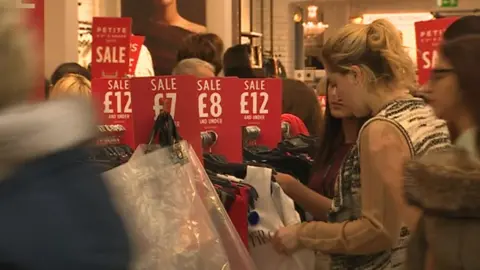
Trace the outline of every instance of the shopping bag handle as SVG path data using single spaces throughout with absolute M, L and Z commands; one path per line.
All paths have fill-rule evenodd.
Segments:
M 158 143 L 161 147 L 165 147 L 172 146 L 182 140 L 181 136 L 180 136 L 176 127 L 175 122 L 172 116 L 166 111 L 162 110 L 156 119 L 150 135 L 149 141 L 146 149 L 150 149 L 151 145 L 155 143 L 156 138 L 158 137 Z

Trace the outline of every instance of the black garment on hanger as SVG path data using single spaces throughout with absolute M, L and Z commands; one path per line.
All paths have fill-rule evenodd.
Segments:
M 97 168 L 103 172 L 110 170 L 125 163 L 130 159 L 133 154 L 133 150 L 129 146 L 125 145 L 106 145 L 104 146 L 99 146 L 91 147 L 89 150 L 88 162 L 92 164 Z

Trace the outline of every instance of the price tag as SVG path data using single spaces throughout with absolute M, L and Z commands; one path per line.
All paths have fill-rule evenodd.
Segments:
M 281 130 L 282 95 L 282 83 L 280 79 L 241 79 L 241 87 L 238 91 L 237 98 L 240 102 L 240 104 L 237 116 L 242 126 L 255 126 L 260 128 L 260 134 L 256 141 L 257 144 L 264 145 L 273 148 L 280 142 L 282 137 Z
M 174 119 L 180 135 L 191 144 L 199 156 L 202 154 L 200 138 L 200 127 L 198 119 L 196 92 L 196 78 L 188 76 L 161 76 L 157 77 L 141 77 L 132 79 L 132 101 L 135 135 L 138 140 L 138 144 L 144 144 L 148 142 L 153 125 L 156 118 L 162 110 L 168 111 Z
M 102 124 L 107 125 L 122 125 L 126 130 L 121 142 L 127 144 L 131 147 L 135 147 L 135 139 L 133 130 L 132 103 L 132 97 L 130 89 L 130 85 L 131 83 L 129 79 L 92 79 L 92 95 L 97 106 L 101 119 Z
M 139 59 L 141 51 L 142 46 L 144 43 L 145 37 L 143 36 L 136 36 L 132 35 L 130 41 L 130 54 L 129 69 L 129 73 L 131 76 L 135 76 L 135 72 Z
M 232 78 L 205 78 L 197 80 L 197 103 L 199 123 L 204 134 L 202 142 L 204 151 L 210 151 L 215 154 L 223 155 L 231 162 L 242 162 L 242 146 L 241 133 L 238 127 L 238 123 L 235 116 L 238 112 L 237 108 L 238 100 L 230 93 L 236 89 L 241 89 L 240 79 Z M 212 141 L 210 137 L 214 136 L 216 140 Z
M 124 78 L 129 74 L 130 56 L 131 24 L 132 23 L 131 18 L 118 18 L 94 17 L 92 25 L 92 69 L 92 78 Z

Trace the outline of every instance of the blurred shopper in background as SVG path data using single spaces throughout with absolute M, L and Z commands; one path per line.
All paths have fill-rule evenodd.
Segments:
M 90 166 L 84 148 L 97 135 L 93 112 L 86 102 L 69 99 L 58 99 L 32 105 L 25 102 L 30 96 L 35 76 L 34 51 L 19 13 L 21 10 L 14 7 L 14 1 L 0 0 L 0 59 L 1 78 L 0 83 L 0 214 L 3 218 L 0 227 L 0 269 L 11 270 L 15 269 L 42 270 L 111 270 L 128 269 L 130 256 L 128 239 L 121 219 L 114 208 L 106 188 L 98 172 Z
M 315 136 L 320 136 L 322 127 L 322 115 L 319 103 L 315 94 L 314 90 L 309 87 L 304 83 L 300 81 L 291 79 L 286 79 L 282 81 L 283 88 L 282 99 L 283 97 L 282 113 L 282 120 L 289 123 L 293 132 L 292 137 L 301 134 Z M 294 118 L 297 118 L 302 121 L 300 122 Z
M 249 45 L 242 44 L 240 45 L 236 45 L 227 49 L 224 55 L 223 61 L 224 71 L 224 75 L 227 77 L 250 78 L 254 78 L 258 77 L 254 72 L 251 61 L 250 49 Z
M 77 74 L 82 76 L 88 80 L 91 80 L 91 74 L 89 70 L 74 62 L 68 62 L 60 65 L 55 69 L 50 78 L 49 84 L 50 83 L 49 89 L 46 93 L 46 97 L 48 98 L 50 96 L 51 88 L 61 79 L 65 76 L 71 74 Z
M 179 62 L 186 59 L 192 58 L 196 58 L 200 59 L 209 63 L 215 67 L 215 75 L 218 75 L 221 71 L 223 67 L 222 59 L 223 49 L 223 42 L 217 35 L 210 33 L 204 34 L 193 34 L 185 38 L 177 54 L 177 61 Z
M 192 75 L 201 78 L 215 77 L 215 67 L 209 63 L 200 59 L 194 58 L 191 58 L 180 61 L 174 69 L 172 75 Z
M 430 257 L 427 269 L 437 270 L 476 269 L 480 268 L 480 258 L 477 253 L 480 248 L 480 172 L 479 154 L 480 150 L 480 111 L 478 102 L 480 99 L 478 67 L 480 60 L 480 35 L 467 35 L 456 39 L 446 40 L 441 46 L 439 56 L 432 71 L 429 84 L 429 101 L 438 117 L 447 120 L 459 134 L 454 142 L 455 148 L 425 156 L 418 160 L 409 162 L 406 171 L 406 192 L 410 203 L 422 209 L 424 214 L 418 229 L 411 239 L 408 256 L 408 269 L 424 270 L 428 252 Z
M 55 85 L 58 81 L 66 75 L 71 74 L 77 74 L 82 76 L 89 80 L 91 80 L 91 75 L 89 71 L 88 70 L 77 63 L 73 62 L 67 62 L 69 63 L 64 63 L 58 66 L 52 74 L 50 80 L 51 86 Z
M 89 98 L 91 97 L 91 83 L 88 79 L 83 76 L 75 74 L 68 74 L 59 80 L 52 88 L 50 92 L 50 97 L 53 98 L 63 97 L 74 96 Z
M 412 97 L 409 93 L 409 87 L 415 83 L 415 72 L 413 63 L 403 45 L 397 29 L 387 20 L 377 20 L 368 25 L 350 24 L 341 29 L 324 44 L 321 56 L 325 65 L 330 82 L 345 105 L 357 117 L 371 117 L 363 126 L 359 133 L 358 142 L 347 155 L 344 161 L 330 211 L 328 223 L 317 221 L 280 229 L 272 241 L 279 252 L 288 253 L 303 248 L 308 248 L 332 255 L 332 269 L 401 269 L 405 261 L 405 248 L 409 235 L 409 228 L 414 229 L 419 216 L 419 212 L 407 206 L 403 197 L 403 162 L 432 150 L 449 146 L 449 139 L 446 123 L 436 119 L 432 110 L 420 99 Z

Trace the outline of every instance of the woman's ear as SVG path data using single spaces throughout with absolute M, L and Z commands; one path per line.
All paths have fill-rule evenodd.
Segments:
M 355 65 L 354 65 L 350 67 L 350 73 L 352 77 L 354 86 L 355 85 L 359 85 L 363 78 L 363 74 L 362 71 L 359 66 Z

